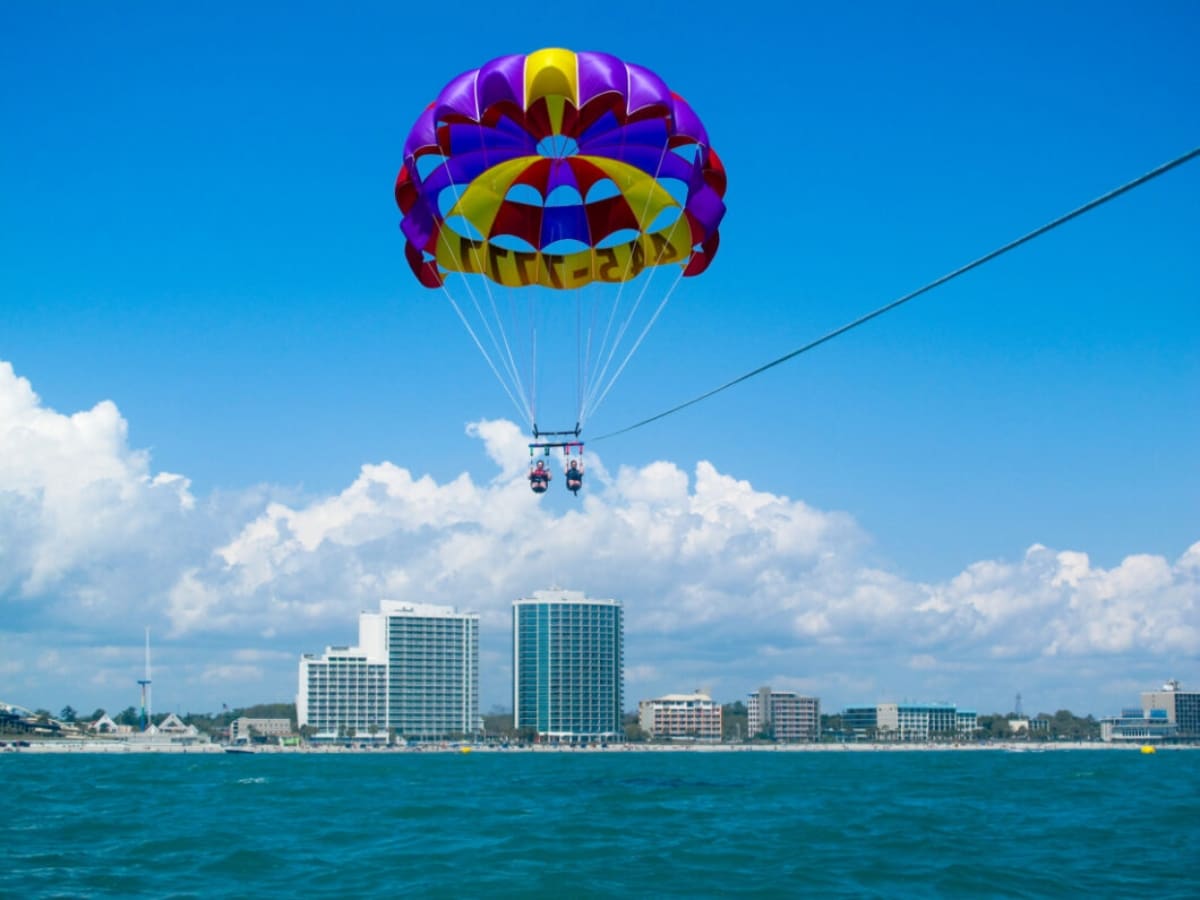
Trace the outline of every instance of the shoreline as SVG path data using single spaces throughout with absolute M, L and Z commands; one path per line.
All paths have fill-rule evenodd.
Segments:
M 562 745 L 503 746 L 480 744 L 433 744 L 397 747 L 295 746 L 262 745 L 233 751 L 230 755 L 392 754 L 445 753 L 463 754 L 478 753 L 521 754 L 530 753 L 827 753 L 986 752 L 1035 753 L 1083 750 L 1141 752 L 1144 745 L 1136 742 L 1060 742 L 1041 744 L 1018 742 L 997 742 L 962 744 L 910 743 L 863 743 L 836 744 L 702 744 L 688 745 L 619 743 L 603 747 Z M 175 744 L 127 741 L 47 741 L 29 741 L 29 746 L 0 748 L 0 753 L 51 754 L 225 754 L 228 746 L 221 744 Z M 1155 752 L 1199 750 L 1198 744 L 1152 745 Z

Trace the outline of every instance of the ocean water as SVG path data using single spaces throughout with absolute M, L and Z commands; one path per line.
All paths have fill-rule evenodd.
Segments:
M 699 753 L 569 752 L 198 755 L 66 755 L 0 754 L 0 897 L 323 897 L 409 895 L 438 897 L 785 896 L 842 897 L 1200 897 L 1200 752 L 1111 752 L 1083 750 L 1036 753 L 964 752 Z

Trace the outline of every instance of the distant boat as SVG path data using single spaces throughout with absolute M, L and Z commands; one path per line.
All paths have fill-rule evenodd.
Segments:
M 232 754 L 253 754 L 257 751 L 247 746 L 239 746 L 229 745 L 224 748 L 224 752 Z

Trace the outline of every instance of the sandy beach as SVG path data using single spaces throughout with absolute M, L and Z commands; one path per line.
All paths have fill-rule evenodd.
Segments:
M 1034 753 L 1083 750 L 1141 752 L 1142 743 L 1095 742 L 1037 743 L 1016 742 L 934 743 L 712 744 L 690 744 L 616 743 L 605 746 L 580 746 L 543 744 L 527 746 L 484 744 L 428 744 L 400 747 L 293 746 L 259 745 L 234 751 L 240 754 L 336 754 L 449 753 L 736 753 L 820 753 L 989 752 Z M 4 753 L 118 754 L 168 753 L 173 754 L 218 754 L 227 752 L 227 746 L 220 744 L 185 744 L 144 741 L 87 740 L 28 741 L 28 746 L 8 746 L 0 749 Z M 1154 747 L 1155 752 L 1199 749 L 1200 745 L 1177 744 Z

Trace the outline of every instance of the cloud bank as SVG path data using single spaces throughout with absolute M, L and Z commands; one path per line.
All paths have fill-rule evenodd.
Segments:
M 1135 554 L 1106 570 L 1082 552 L 1031 545 L 1019 560 L 979 560 L 937 584 L 912 581 L 874 561 L 873 539 L 849 516 L 765 491 L 701 461 L 691 473 L 668 461 L 610 470 L 596 454 L 589 456 L 587 488 L 574 500 L 556 482 L 545 499 L 531 495 L 524 478 L 525 438 L 510 421 L 482 421 L 467 427 L 492 467 L 486 480 L 465 473 L 444 483 L 391 462 L 364 465 L 353 482 L 335 495 L 287 501 L 268 489 L 197 499 L 185 476 L 153 471 L 149 454 L 129 447 L 127 424 L 111 401 L 67 416 L 48 408 L 9 364 L 0 362 L 0 699 L 55 708 L 64 703 L 121 708 L 133 702 L 144 624 L 155 633 L 157 694 L 195 711 L 292 697 L 298 656 L 355 639 L 357 613 L 386 598 L 450 604 L 482 614 L 483 704 L 503 703 L 510 693 L 508 647 L 512 599 L 555 584 L 625 601 L 628 708 L 647 695 L 702 687 L 724 700 L 739 698 L 762 683 L 817 693 L 829 708 L 888 699 L 949 700 L 988 711 L 1020 689 L 1056 708 L 1101 694 L 1124 706 L 1161 678 L 1195 671 L 1200 637 L 1200 541 L 1177 558 Z

